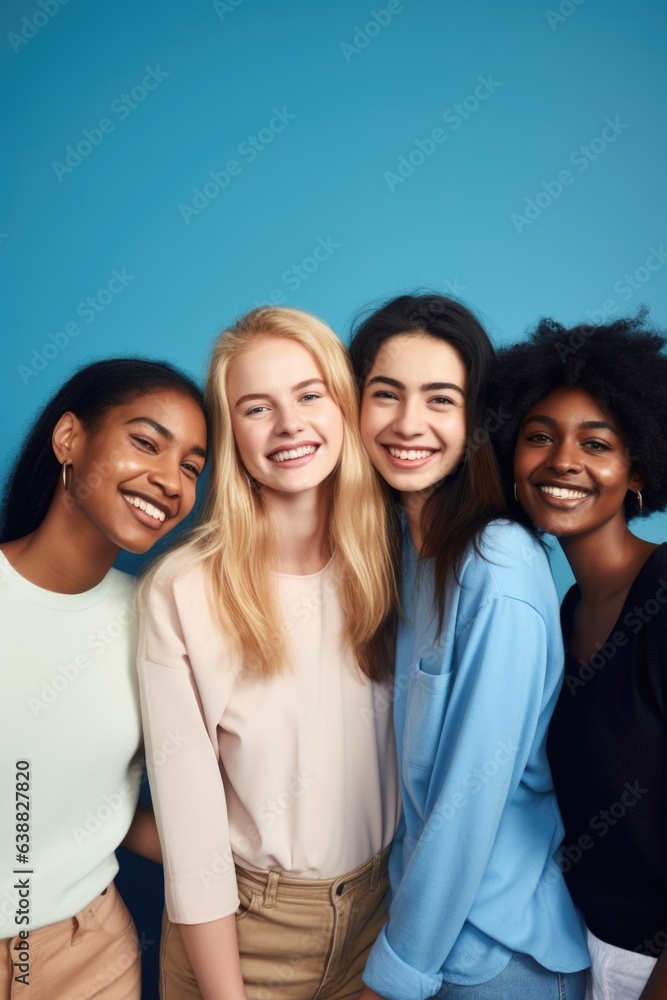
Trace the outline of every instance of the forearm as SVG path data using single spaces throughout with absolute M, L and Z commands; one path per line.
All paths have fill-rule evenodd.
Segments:
M 663 1000 L 667 995 L 667 950 L 663 950 L 651 975 L 640 997 L 640 1000 Z
M 162 864 L 162 855 L 153 809 L 138 803 L 131 826 L 121 846 L 141 856 L 158 863 Z
M 213 921 L 200 924 L 178 924 L 185 949 L 196 977 L 203 1000 L 246 1000 L 239 955 L 235 916 L 232 915 Z

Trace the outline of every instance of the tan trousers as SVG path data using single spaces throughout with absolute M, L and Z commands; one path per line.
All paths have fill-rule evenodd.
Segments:
M 241 904 L 237 917 L 237 933 L 247 1000 L 356 1000 L 363 990 L 362 974 L 370 950 L 387 918 L 385 899 L 388 885 L 386 850 L 352 872 L 335 879 L 299 879 L 288 877 L 277 871 L 257 873 L 236 867 Z M 161 954 L 161 1000 L 201 1000 L 201 996 L 177 926 L 164 917 Z
M 30 932 L 27 938 L 16 937 L 0 941 L 0 1000 L 134 1000 L 139 1000 L 141 991 L 140 950 L 136 930 L 129 913 L 113 883 L 76 916 Z

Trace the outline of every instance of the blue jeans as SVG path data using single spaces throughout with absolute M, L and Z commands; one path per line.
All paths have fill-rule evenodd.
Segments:
M 469 986 L 444 983 L 435 1000 L 584 1000 L 586 984 L 586 970 L 572 973 L 556 973 L 546 969 L 529 956 L 516 952 L 501 973 L 484 983 Z

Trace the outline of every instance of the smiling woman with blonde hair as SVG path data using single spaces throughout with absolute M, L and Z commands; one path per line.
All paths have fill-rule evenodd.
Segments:
M 155 750 L 174 728 L 182 735 L 182 746 L 151 778 L 164 858 L 168 920 L 163 940 L 162 987 L 165 999 L 203 996 L 207 1000 L 265 997 L 279 988 L 292 1000 L 359 996 L 364 960 L 385 919 L 386 853 L 398 819 L 398 786 L 390 714 L 378 696 L 393 667 L 390 647 L 395 605 L 394 574 L 386 540 L 390 530 L 379 487 L 360 441 L 354 381 L 343 345 L 322 320 L 296 309 L 264 308 L 249 313 L 221 335 L 214 348 L 205 390 L 213 421 L 212 472 L 203 518 L 191 541 L 158 567 L 146 585 L 147 609 L 140 645 L 140 670 L 146 741 Z

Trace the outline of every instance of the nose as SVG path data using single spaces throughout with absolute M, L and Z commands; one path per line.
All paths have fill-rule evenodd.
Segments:
M 406 398 L 400 404 L 392 424 L 392 430 L 400 437 L 407 439 L 422 435 L 425 429 L 425 425 L 421 412 L 419 400 Z
M 571 472 L 576 473 L 581 471 L 582 467 L 580 454 L 576 442 L 567 438 L 563 438 L 559 441 L 555 442 L 549 453 L 548 465 L 556 472 L 561 475 Z
M 304 430 L 305 422 L 303 413 L 295 406 L 290 405 L 277 408 L 276 413 L 276 421 L 274 426 L 274 430 L 277 435 L 285 437 L 292 437 Z
M 152 485 L 166 496 L 174 498 L 180 497 L 182 492 L 182 476 L 179 457 L 172 456 L 165 452 L 148 474 L 148 478 Z

